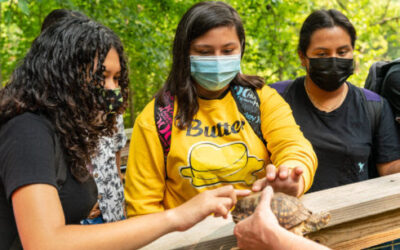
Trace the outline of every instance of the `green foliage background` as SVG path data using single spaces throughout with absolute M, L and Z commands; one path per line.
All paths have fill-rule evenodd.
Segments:
M 125 115 L 125 126 L 131 127 L 136 117 L 163 83 L 168 73 L 171 61 L 171 47 L 176 27 L 181 17 L 190 6 L 199 1 L 189 0 L 61 0 L 54 1 L 45 0 L 0 0 L 0 87 L 5 85 L 13 70 L 26 53 L 35 37 L 39 34 L 42 21 L 51 10 L 58 8 L 65 8 L 80 11 L 114 30 L 121 38 L 125 47 L 130 69 L 130 105 Z M 249 74 L 256 74 L 264 77 L 267 83 L 293 78 L 304 73 L 297 56 L 298 34 L 302 23 L 313 10 L 335 8 L 343 12 L 350 19 L 357 29 L 358 35 L 355 52 L 356 71 L 349 81 L 359 86 L 363 86 L 369 68 L 373 62 L 380 60 L 391 60 L 400 56 L 400 34 L 398 30 L 400 18 L 400 0 L 394 0 L 289 0 L 225 0 L 238 11 L 244 23 L 247 37 L 246 51 L 242 65 L 242 72 Z

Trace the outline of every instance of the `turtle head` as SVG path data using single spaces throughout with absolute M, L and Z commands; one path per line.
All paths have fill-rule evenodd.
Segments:
M 305 221 L 304 226 L 305 227 L 303 230 L 304 234 L 305 234 L 317 231 L 326 226 L 329 222 L 331 217 L 330 213 L 326 212 L 320 212 L 322 213 L 313 214 Z

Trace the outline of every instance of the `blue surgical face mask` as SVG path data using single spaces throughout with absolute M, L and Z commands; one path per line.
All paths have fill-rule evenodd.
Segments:
M 240 72 L 240 65 L 241 57 L 240 53 L 235 55 L 223 56 L 190 56 L 191 71 L 191 75 L 197 83 L 201 85 L 204 88 L 211 91 L 217 91 L 222 89 L 231 82 L 234 77 Z

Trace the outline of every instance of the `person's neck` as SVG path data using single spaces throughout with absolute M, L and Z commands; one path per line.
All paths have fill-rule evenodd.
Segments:
M 305 90 L 310 100 L 315 107 L 322 111 L 330 112 L 340 107 L 343 102 L 344 101 L 348 91 L 348 85 L 344 83 L 337 90 L 331 91 L 326 91 L 320 88 L 313 82 L 309 76 L 306 76 L 305 83 Z

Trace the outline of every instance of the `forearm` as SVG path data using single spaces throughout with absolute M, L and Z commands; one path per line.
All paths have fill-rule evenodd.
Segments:
M 400 173 L 400 159 L 390 162 L 377 164 L 378 174 L 379 172 L 380 176 L 388 175 L 398 173 Z
M 287 250 L 296 249 L 321 250 L 328 249 L 330 249 L 311 240 L 305 238 L 288 231 L 285 229 L 280 227 L 279 229 L 273 231 L 275 232 L 273 233 L 278 240 L 274 241 L 270 241 L 273 245 L 272 249 L 289 249 Z
M 112 223 L 96 225 L 65 225 L 65 219 L 63 211 L 56 188 L 46 184 L 36 184 L 32 185 L 27 185 L 19 189 L 14 192 L 12 198 L 14 214 L 20 239 L 24 249 L 126 249 L 133 249 L 144 245 L 166 233 L 170 232 L 176 229 L 180 218 L 174 214 L 180 214 L 174 209 L 168 211 Z
M 39 240 L 32 248 L 37 249 L 137 249 L 147 244 L 165 234 L 174 231 L 175 227 L 170 215 L 171 210 L 165 212 L 137 217 L 118 222 L 96 225 L 72 225 L 60 226 L 59 228 L 48 233 L 46 239 Z M 30 249 L 30 247 L 25 248 Z

